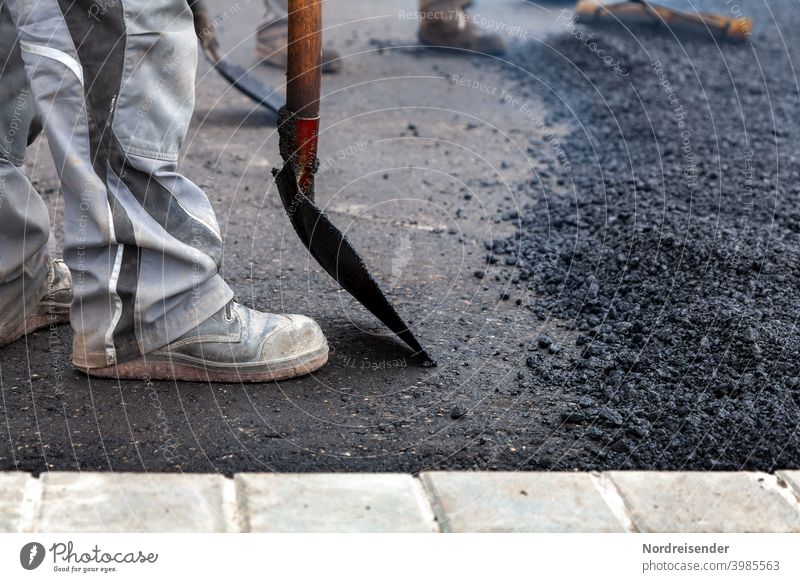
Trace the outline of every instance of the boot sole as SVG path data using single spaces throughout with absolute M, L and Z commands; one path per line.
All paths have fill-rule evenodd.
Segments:
M 69 314 L 61 315 L 55 315 L 47 314 L 45 315 L 37 316 L 23 321 L 14 328 L 10 333 L 7 340 L 3 340 L 0 344 L 0 348 L 3 348 L 30 334 L 47 327 L 63 325 L 69 323 Z
M 300 377 L 311 373 L 319 369 L 328 361 L 329 353 L 327 344 L 323 348 L 302 357 L 303 361 L 294 363 L 280 363 L 273 366 L 259 365 L 259 371 L 248 371 L 246 367 L 223 369 L 210 366 L 204 367 L 175 360 L 151 358 L 147 361 L 141 359 L 103 368 L 77 368 L 92 377 L 132 380 L 149 380 L 227 383 L 254 383 L 274 381 Z

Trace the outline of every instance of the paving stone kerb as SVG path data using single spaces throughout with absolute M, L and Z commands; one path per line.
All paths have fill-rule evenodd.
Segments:
M 795 497 L 783 495 L 775 478 L 767 474 L 742 472 L 731 473 L 719 472 L 694 473 L 634 472 L 611 472 L 607 474 L 615 484 L 637 529 L 648 532 L 800 532 L 800 513 Z
M 34 531 L 51 532 L 223 532 L 233 529 L 225 517 L 223 488 L 226 480 L 220 476 L 211 475 L 104 473 L 49 473 L 41 476 L 42 486 L 41 499 L 35 511 Z
M 216 474 L 48 473 L 36 478 L 24 473 L 0 473 L 0 532 L 437 532 L 800 532 L 800 471 L 778 471 L 775 476 L 761 473 L 663 473 L 659 472 L 563 473 L 424 473 L 418 478 L 397 474 L 238 474 L 232 481 Z
M 628 530 L 605 500 L 593 476 L 585 473 L 462 473 L 435 472 L 421 474 L 422 481 L 428 491 L 443 532 L 623 532 Z
M 240 474 L 235 476 L 239 513 L 242 517 L 243 530 L 253 532 L 438 532 L 431 508 L 418 481 L 409 475 L 399 474 Z
M 28 475 L 24 473 L 0 473 L 0 533 L 13 533 L 22 531 L 22 516 L 25 486 L 29 479 Z

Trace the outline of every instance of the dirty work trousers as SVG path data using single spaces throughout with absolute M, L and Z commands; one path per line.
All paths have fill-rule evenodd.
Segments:
M 43 296 L 49 260 L 50 227 L 47 209 L 23 170 L 26 147 L 42 124 L 58 172 L 65 205 L 64 257 L 73 275 L 74 300 L 71 313 L 74 364 L 86 368 L 102 367 L 133 359 L 170 343 L 224 307 L 234 294 L 218 274 L 223 254 L 220 232 L 212 207 L 204 192 L 177 171 L 177 157 L 193 111 L 197 47 L 192 18 L 185 0 L 0 0 L 0 331 L 13 325 Z

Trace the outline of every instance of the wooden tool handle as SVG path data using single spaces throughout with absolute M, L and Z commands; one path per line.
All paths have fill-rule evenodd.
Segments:
M 288 5 L 289 12 L 287 86 L 287 106 L 301 118 L 315 118 L 319 116 L 319 103 L 321 86 L 322 38 L 322 0 L 289 0 Z

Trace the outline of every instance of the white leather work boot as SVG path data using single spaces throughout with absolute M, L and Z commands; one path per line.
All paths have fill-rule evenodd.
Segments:
M 472 21 L 465 9 L 472 3 L 468 0 L 419 0 L 420 17 L 419 38 L 422 43 L 437 48 L 446 48 L 463 49 L 487 55 L 499 56 L 504 54 L 508 48 L 505 41 L 500 35 L 484 31 Z
M 248 308 L 232 301 L 228 305 L 199 326 L 168 345 L 135 360 L 101 368 L 84 369 L 90 376 L 125 379 L 145 379 L 236 383 L 245 382 L 264 382 L 302 376 L 317 370 L 328 361 L 328 345 L 323 332 L 314 320 L 306 316 L 269 314 Z

